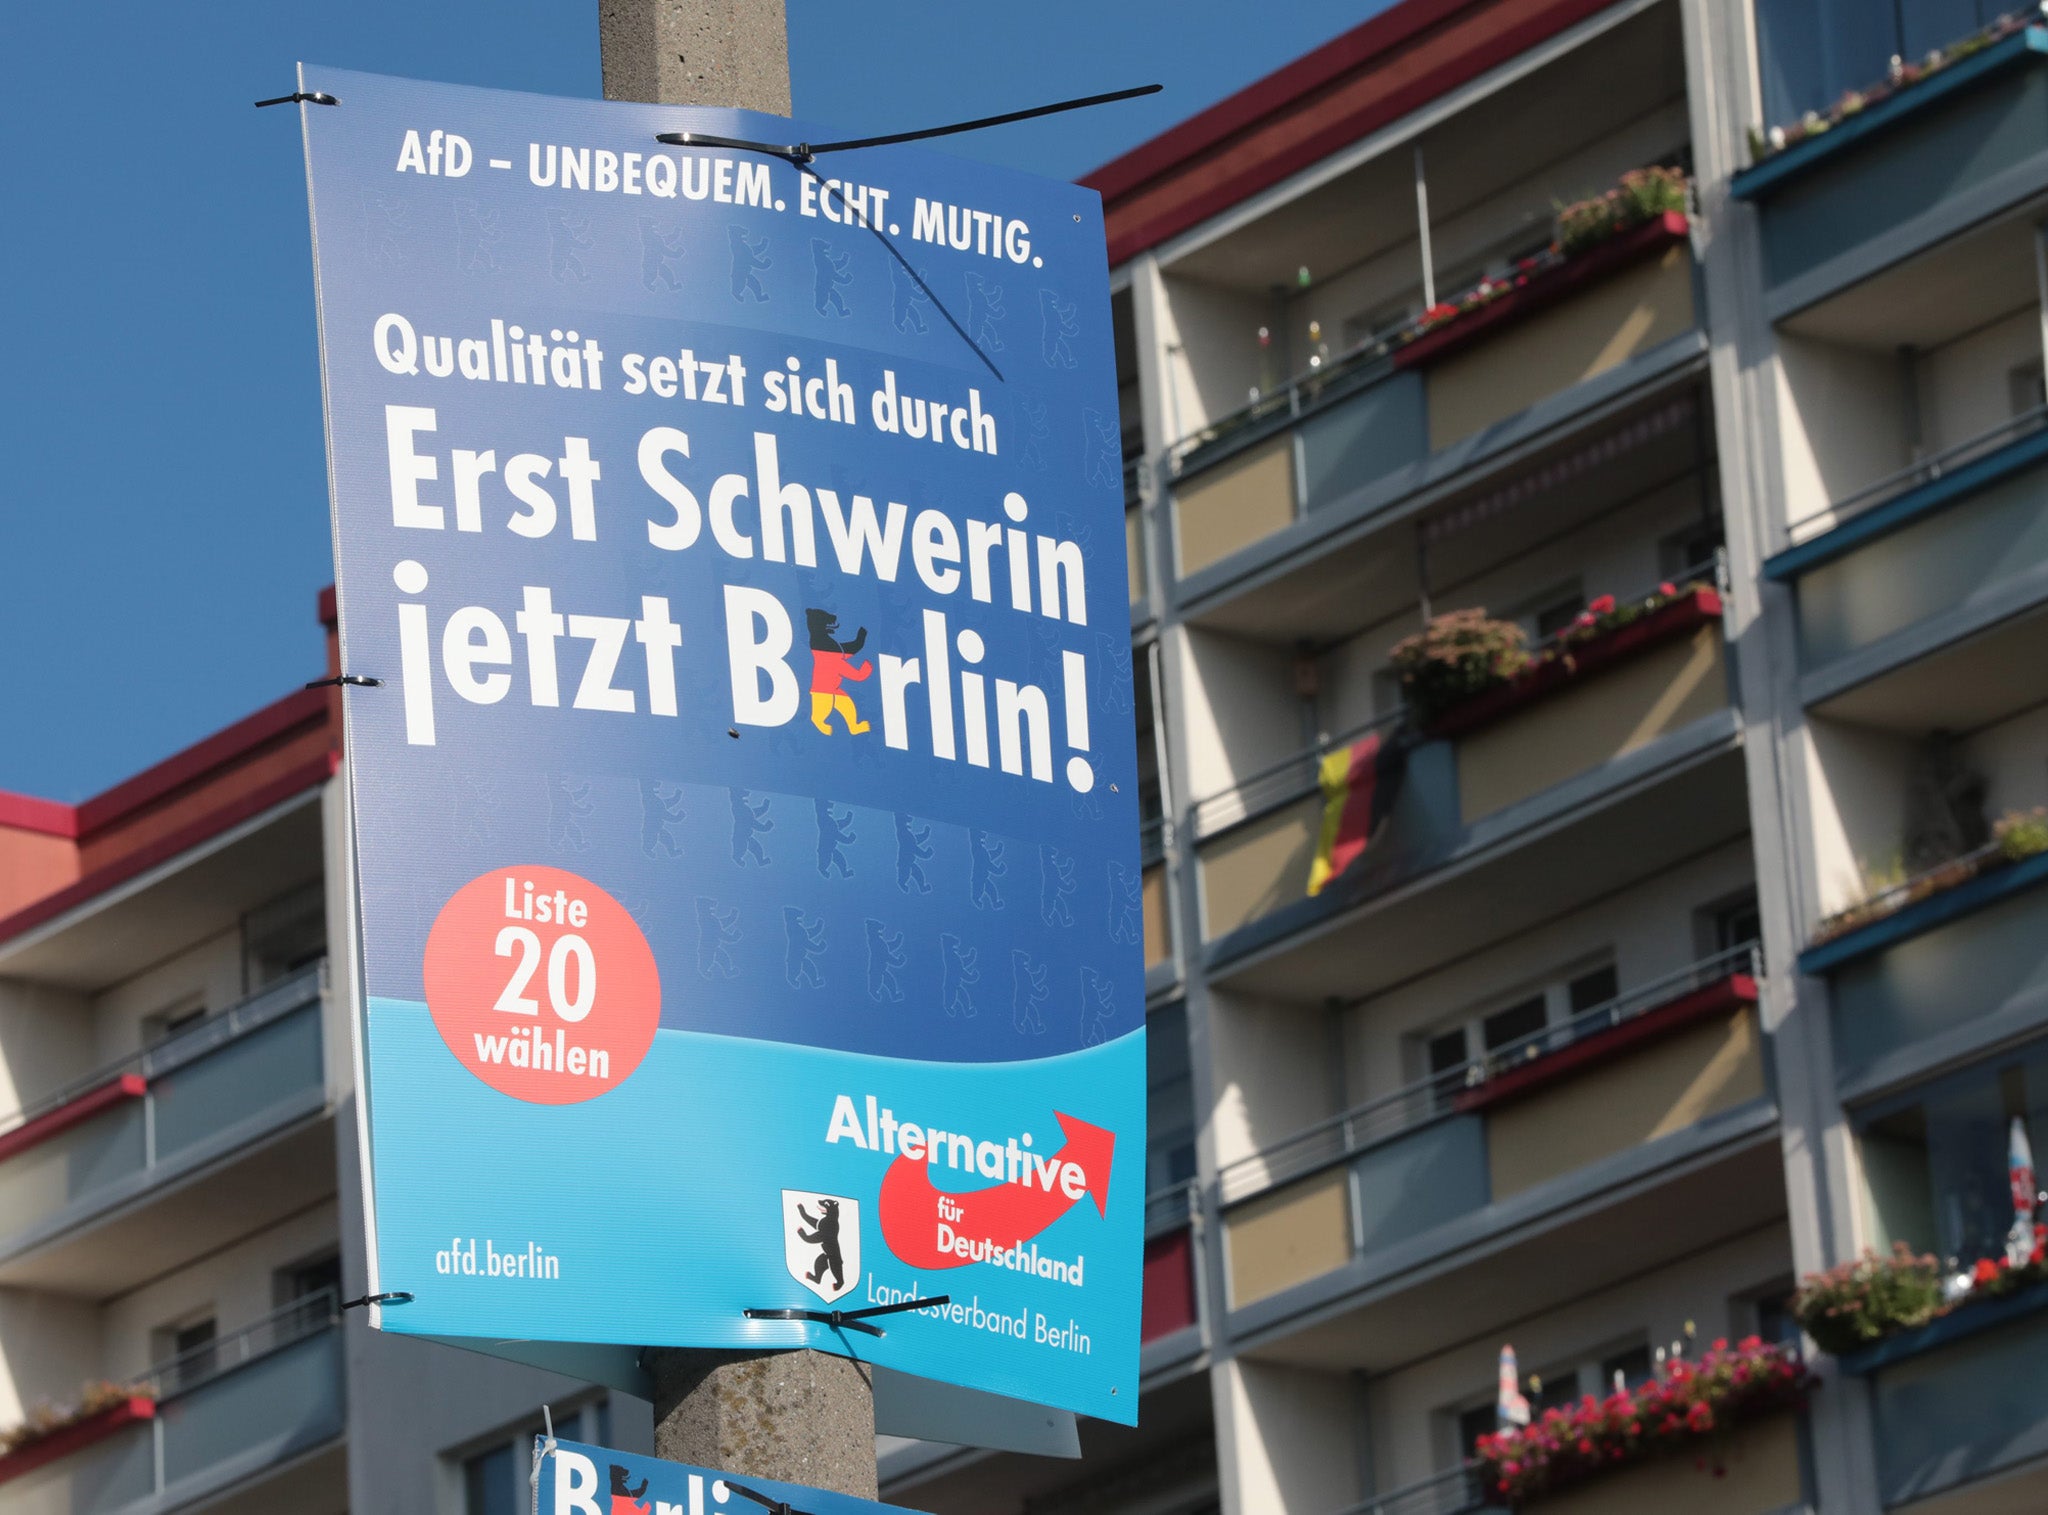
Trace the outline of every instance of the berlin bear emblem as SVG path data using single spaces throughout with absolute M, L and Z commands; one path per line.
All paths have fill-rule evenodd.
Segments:
M 853 1291 L 860 1279 L 860 1230 L 858 1201 L 847 1197 L 784 1189 L 781 1194 L 786 1265 L 791 1275 L 829 1305 Z

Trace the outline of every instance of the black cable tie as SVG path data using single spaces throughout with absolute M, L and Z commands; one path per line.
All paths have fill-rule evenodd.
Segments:
M 343 1302 L 339 1307 L 342 1311 L 375 1304 L 399 1304 L 413 1302 L 415 1296 L 409 1291 L 388 1291 L 380 1293 L 371 1294 Z
M 1160 93 L 1164 86 L 1153 84 L 1088 96 L 951 124 L 891 134 L 817 144 L 804 143 L 777 145 L 700 133 L 680 132 L 659 134 L 655 140 L 667 145 L 686 146 L 708 146 L 761 151 L 798 163 L 808 163 L 816 154 L 898 144 L 987 128 L 1082 108 Z
M 366 687 L 382 687 L 384 681 L 377 678 L 357 675 L 341 674 L 307 682 L 303 687 L 308 690 L 329 687 L 351 686 Z
M 737 1494 L 764 1507 L 775 1515 L 810 1515 L 784 1501 L 778 1500 L 734 1482 L 728 1478 L 721 1480 L 730 1493 Z
M 835 1329 L 851 1329 L 880 1338 L 886 1334 L 883 1329 L 866 1323 L 868 1318 L 950 1303 L 950 1296 L 942 1295 L 929 1298 L 912 1299 L 850 1311 L 826 1311 L 801 1308 L 745 1309 L 742 1314 L 748 1319 L 765 1320 L 806 1321 L 827 1325 Z
M 254 102 L 255 108 L 261 108 L 286 104 L 307 103 L 329 106 L 334 106 L 340 103 L 337 97 L 324 92 L 314 91 L 299 91 L 288 95 Z

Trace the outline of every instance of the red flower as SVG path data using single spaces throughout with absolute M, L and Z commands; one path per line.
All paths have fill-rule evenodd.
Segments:
M 1673 582 L 1665 581 L 1658 584 L 1658 593 L 1668 599 L 1676 597 L 1678 592 Z
M 1978 1285 L 1985 1285 L 1995 1282 L 2000 1272 L 2000 1265 L 1992 1258 L 1983 1258 L 1976 1263 L 1972 1271 L 1973 1282 Z
M 1604 615 L 1612 612 L 1616 606 L 1615 597 L 1611 594 L 1607 594 L 1594 599 L 1586 608 L 1594 615 Z
M 1712 1407 L 1703 1400 L 1694 1403 L 1687 1413 L 1686 1422 L 1688 1429 L 1702 1433 L 1712 1429 L 1714 1422 Z

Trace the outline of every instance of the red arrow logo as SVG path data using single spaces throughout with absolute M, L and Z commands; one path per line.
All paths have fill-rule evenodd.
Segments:
M 1100 1213 L 1105 1214 L 1115 1133 L 1055 1111 L 1066 1138 L 1063 1148 L 1046 1158 L 1028 1153 L 1021 1177 L 968 1193 L 946 1193 L 931 1184 L 928 1161 L 898 1156 L 885 1174 L 880 1190 L 879 1209 L 884 1241 L 897 1258 L 915 1269 L 955 1268 L 1031 1241 L 1067 1213 L 1080 1198 L 1068 1191 L 1078 1188 L 1094 1199 Z

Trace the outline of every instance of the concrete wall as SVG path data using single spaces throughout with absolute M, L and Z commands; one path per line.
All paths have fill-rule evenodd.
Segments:
M 7 1125 L 16 1124 L 13 1113 L 93 1070 L 98 1064 L 87 999 L 83 996 L 24 981 L 0 980 L 0 1109 Z
M 1907 465 L 1904 388 L 1896 354 L 1849 348 L 1780 331 L 1777 336 L 1777 369 L 1786 520 L 1803 520 Z M 1799 530 L 1802 537 L 1820 532 L 1832 518 L 1824 516 Z
M 1860 901 L 1902 864 L 1907 779 L 1915 743 L 1906 736 L 1815 718 L 1804 726 L 1820 915 L 1830 915 Z
M 1213 1065 L 1218 1071 L 1210 1118 L 1218 1167 L 1252 1155 L 1339 1111 L 1335 1056 L 1337 1028 L 1329 1013 L 1319 1008 L 1275 1003 L 1211 990 L 1209 1022 Z
M 1217 1367 L 1212 1374 L 1218 1421 L 1226 1423 L 1236 1462 L 1234 1489 L 1226 1482 L 1227 1515 L 1263 1515 L 1281 1511 L 1320 1515 L 1346 1508 L 1359 1498 L 1359 1398 L 1349 1377 L 1238 1358 Z
M 1170 348 L 1162 375 L 1170 442 L 1189 436 L 1211 422 L 1246 407 L 1253 387 L 1273 382 L 1264 378 L 1272 359 L 1258 344 L 1257 330 L 1269 321 L 1269 305 L 1263 294 L 1248 294 L 1168 273 L 1161 281 L 1164 296 L 1161 341 Z
M 1180 658 L 1179 706 L 1187 754 L 1187 772 L 1180 790 L 1192 802 L 1217 794 L 1249 775 L 1300 751 L 1305 744 L 1301 703 L 1295 691 L 1291 656 L 1282 650 L 1219 633 L 1186 626 L 1166 639 L 1167 655 Z
M 1937 451 L 1968 440 L 2009 419 L 2013 414 L 2011 370 L 2029 364 L 2039 367 L 2043 357 L 2040 312 L 2031 302 L 2004 317 L 1920 354 L 1917 369 L 1924 451 Z
M 0 1290 L 0 1426 L 18 1425 L 27 1410 L 38 1403 L 61 1405 L 73 1402 L 83 1384 L 103 1373 L 100 1312 L 91 1303 L 8 1287 Z
M 2048 805 L 2048 707 L 2036 707 L 1972 734 L 1963 745 L 1965 760 L 1986 780 L 1986 810 L 1993 820 L 2006 812 Z
M 92 1007 L 97 1063 L 111 1062 L 140 1050 L 145 1044 L 145 1022 L 148 1017 L 203 1007 L 210 1014 L 229 1008 L 244 997 L 242 940 L 239 928 L 221 932 L 92 997 Z

